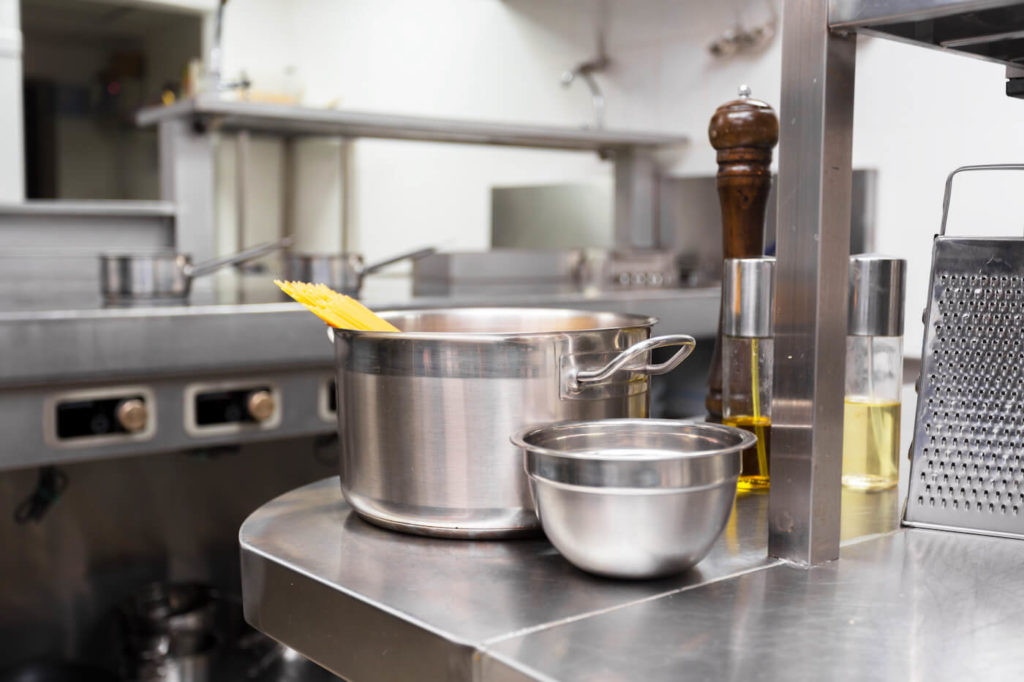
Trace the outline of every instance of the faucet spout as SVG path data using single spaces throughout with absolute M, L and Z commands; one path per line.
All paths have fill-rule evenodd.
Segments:
M 599 129 L 604 129 L 604 123 L 606 103 L 604 94 L 594 74 L 606 70 L 611 63 L 607 56 L 602 55 L 594 59 L 582 62 L 569 71 L 565 71 L 561 77 L 562 86 L 568 88 L 578 78 L 584 82 L 590 92 L 594 119 L 594 128 Z

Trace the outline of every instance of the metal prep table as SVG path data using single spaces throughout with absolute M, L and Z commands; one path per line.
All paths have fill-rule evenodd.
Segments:
M 0 470 L 201 448 L 210 448 L 286 438 L 328 436 L 336 432 L 336 418 L 329 405 L 334 381 L 334 356 L 322 323 L 296 303 L 286 303 L 268 275 L 239 276 L 229 271 L 215 276 L 221 286 L 195 290 L 188 305 L 120 308 L 102 307 L 94 281 L 76 291 L 29 291 L 10 295 L 0 309 L 0 426 L 13 435 L 0 450 Z M 509 306 L 567 307 L 648 314 L 659 317 L 658 333 L 688 333 L 702 339 L 715 335 L 720 292 L 715 288 L 505 296 L 410 297 L 406 280 L 391 281 L 381 276 L 366 287 L 366 303 L 377 310 L 414 307 Z M 138 395 L 148 395 L 152 428 L 149 432 L 63 442 L 56 438 L 53 415 L 56 403 L 93 397 Z M 268 385 L 273 389 L 279 409 L 268 423 L 241 428 L 197 430 L 188 417 L 189 396 L 197 390 Z M 389 291 L 389 284 L 399 284 L 404 291 Z M 95 272 L 95 254 L 86 259 Z
M 360 520 L 342 499 L 338 479 L 332 478 L 291 491 L 256 510 L 240 528 L 245 617 L 253 625 L 352 682 L 367 680 L 644 680 L 777 679 L 798 680 L 1017 679 L 1024 663 L 1018 614 L 1024 601 L 1024 542 L 954 533 L 898 528 L 897 490 L 876 494 L 843 492 L 842 560 L 806 570 L 767 558 L 767 495 L 740 496 L 729 525 L 711 553 L 695 570 L 665 580 L 630 582 L 594 578 L 571 567 L 546 541 L 468 542 L 419 538 L 379 529 Z

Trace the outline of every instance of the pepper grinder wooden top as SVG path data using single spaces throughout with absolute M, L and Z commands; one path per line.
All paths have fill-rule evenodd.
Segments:
M 717 182 L 722 218 L 723 258 L 755 257 L 763 255 L 766 205 L 771 183 L 770 163 L 779 135 L 779 122 L 774 110 L 765 102 L 750 98 L 751 92 L 747 86 L 740 86 L 738 99 L 727 102 L 716 109 L 709 125 L 709 139 L 717 154 L 718 169 Z M 713 356 L 706 405 L 711 419 L 720 420 L 722 414 L 721 319 Z

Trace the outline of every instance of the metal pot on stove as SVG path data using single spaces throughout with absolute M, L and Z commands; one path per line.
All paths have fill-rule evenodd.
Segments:
M 378 525 L 421 535 L 463 538 L 498 538 L 536 533 L 538 527 L 520 454 L 509 441 L 509 435 L 530 424 L 566 420 L 648 416 L 650 375 L 666 373 L 680 364 L 694 348 L 694 338 L 682 334 L 649 338 L 656 318 L 634 315 L 557 309 L 468 308 L 379 313 L 403 332 L 364 332 L 332 329 L 336 354 L 341 485 L 346 498 L 360 516 Z M 650 350 L 670 345 L 680 349 L 665 363 L 650 364 Z
M 277 241 L 260 245 L 226 256 L 194 264 L 190 255 L 168 251 L 150 253 L 100 254 L 100 280 L 101 294 L 106 304 L 115 305 L 174 303 L 184 302 L 190 295 L 193 279 L 206 276 L 226 267 L 250 261 L 286 247 L 292 242 L 289 236 Z

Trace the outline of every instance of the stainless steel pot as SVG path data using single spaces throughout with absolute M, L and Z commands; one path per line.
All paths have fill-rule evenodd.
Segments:
M 105 254 L 100 256 L 100 276 L 101 294 L 107 304 L 179 302 L 187 298 L 191 290 L 192 279 L 213 273 L 222 268 L 258 258 L 289 245 L 290 237 L 278 241 L 259 245 L 228 256 L 209 260 L 194 266 L 190 255 L 171 252 L 164 252 L 148 254 Z
M 358 296 L 365 276 L 373 274 L 386 267 L 402 261 L 420 259 L 435 253 L 435 248 L 425 248 L 400 254 L 366 266 L 362 255 L 357 253 L 326 254 L 290 253 L 285 256 L 284 279 L 324 284 L 341 293 L 351 296 Z
M 689 355 L 696 343 L 690 335 L 649 336 L 656 319 L 644 316 L 571 310 L 465 308 L 380 313 L 403 331 L 398 333 L 333 330 L 336 353 L 341 483 L 346 499 L 363 518 L 392 529 L 426 535 L 467 538 L 506 537 L 534 533 L 538 527 L 521 458 L 508 437 L 527 425 L 560 420 L 648 416 L 650 375 L 671 371 Z M 663 364 L 649 364 L 649 351 L 662 346 L 680 346 L 680 350 Z

